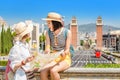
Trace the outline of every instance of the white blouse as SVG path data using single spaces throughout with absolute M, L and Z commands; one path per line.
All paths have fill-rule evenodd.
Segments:
M 27 43 L 25 44 L 19 41 L 17 41 L 17 43 L 16 41 L 14 45 L 11 49 L 9 55 L 9 60 L 11 61 L 10 66 L 13 70 L 14 68 L 17 63 L 22 63 L 20 62 L 24 60 L 29 57 L 30 57 L 30 55 L 29 48 Z M 26 71 L 30 70 L 30 63 L 25 63 L 27 64 L 21 67 L 24 69 L 18 68 L 15 73 L 14 80 L 27 80 L 24 70 Z

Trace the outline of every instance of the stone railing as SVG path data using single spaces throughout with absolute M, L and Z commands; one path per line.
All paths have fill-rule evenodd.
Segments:
M 61 80 L 74 80 L 72 79 L 76 80 L 80 79 L 78 80 L 87 80 L 85 79 L 89 80 L 93 80 L 96 79 L 94 80 L 100 79 L 105 80 L 103 79 L 107 80 L 105 79 L 110 80 L 120 80 L 120 68 L 78 68 L 72 67 L 63 72 L 60 72 Z M 0 80 L 5 80 L 4 71 L 5 73 L 5 67 L 0 67 Z M 40 80 L 40 72 L 35 72 L 36 79 L 39 80 Z

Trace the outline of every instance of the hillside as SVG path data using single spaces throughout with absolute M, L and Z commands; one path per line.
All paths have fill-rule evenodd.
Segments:
M 78 28 L 79 32 L 96 32 L 96 24 L 94 23 L 89 23 L 91 24 L 78 25 Z M 109 31 L 109 29 L 112 30 L 120 30 L 120 28 L 118 28 L 113 26 L 107 25 L 103 25 L 103 33 L 105 33 Z M 69 28 L 69 25 L 65 26 L 68 28 Z

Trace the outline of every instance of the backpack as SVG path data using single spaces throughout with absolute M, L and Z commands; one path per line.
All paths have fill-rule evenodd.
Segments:
M 71 57 L 73 57 L 75 52 L 74 48 L 72 44 L 70 44 L 70 51 Z M 64 28 L 65 31 L 64 36 L 66 40 L 67 38 L 68 29 Z M 49 28 L 48 32 L 49 38 L 50 36 L 50 30 Z
M 73 57 L 75 52 L 74 48 L 72 44 L 70 44 L 70 49 L 71 57 Z M 64 34 L 66 40 L 67 38 L 68 30 L 65 28 L 64 27 L 65 31 L 65 33 Z

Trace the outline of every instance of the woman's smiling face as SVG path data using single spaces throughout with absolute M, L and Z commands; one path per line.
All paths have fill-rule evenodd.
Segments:
M 48 20 L 47 23 L 48 27 L 52 32 L 53 30 L 53 25 L 51 20 Z

